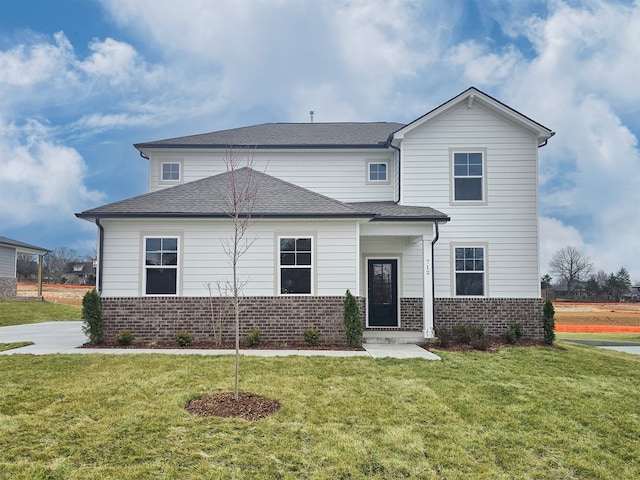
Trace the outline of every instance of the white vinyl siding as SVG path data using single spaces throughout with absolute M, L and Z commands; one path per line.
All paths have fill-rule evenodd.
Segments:
M 227 220 L 125 220 L 103 219 L 105 229 L 103 282 L 103 297 L 143 296 L 142 273 L 144 269 L 141 264 L 142 238 L 146 236 L 162 236 L 177 235 L 180 231 L 181 253 L 180 262 L 181 296 L 209 296 L 205 283 L 209 282 L 217 296 L 216 282 L 223 282 L 231 280 L 232 273 L 220 239 L 232 237 L 232 224 Z M 314 236 L 315 259 L 315 296 L 343 296 L 347 289 L 355 290 L 357 275 L 357 229 L 355 221 L 340 221 L 310 221 L 306 222 L 258 221 L 248 230 L 246 238 L 255 242 L 240 259 L 238 267 L 239 278 L 246 283 L 243 294 L 249 296 L 277 296 L 277 272 L 278 236 Z
M 538 246 L 537 140 L 533 135 L 476 102 L 471 109 L 464 102 L 408 133 L 402 143 L 402 166 L 403 170 L 402 203 L 408 205 L 430 206 L 451 216 L 451 222 L 441 226 L 439 240 L 435 246 L 434 277 L 437 297 L 450 297 L 452 290 L 452 271 L 451 244 L 478 243 L 489 246 L 491 253 L 491 268 L 487 278 L 487 288 L 491 297 L 540 297 L 539 282 Z M 451 151 L 474 150 L 485 148 L 486 204 L 480 205 L 457 204 L 451 202 L 452 192 Z
M 396 200 L 397 184 L 395 150 L 378 150 L 346 151 L 342 150 L 326 151 L 295 151 L 261 150 L 251 151 L 255 169 L 307 189 L 338 200 L 347 202 L 368 201 L 389 201 Z M 180 152 L 183 159 L 182 170 L 182 182 L 188 182 L 226 172 L 224 151 L 185 150 Z M 162 162 L 170 162 L 173 157 L 168 154 L 159 152 L 150 155 L 149 165 L 150 171 L 150 180 L 149 191 L 155 191 L 169 186 L 156 181 L 160 176 L 160 170 Z M 386 163 L 388 180 L 384 182 L 368 182 L 368 164 L 372 163 Z M 179 152 L 170 152 L 174 155 Z
M 0 278 L 16 278 L 16 249 L 8 247 L 0 246 Z

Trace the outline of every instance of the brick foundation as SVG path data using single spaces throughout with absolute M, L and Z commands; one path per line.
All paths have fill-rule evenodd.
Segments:
M 211 306 L 213 300 L 213 317 L 217 320 L 222 307 L 222 338 L 224 342 L 232 342 L 234 338 L 233 312 L 228 299 L 215 297 L 144 297 L 110 298 L 102 298 L 102 313 L 105 323 L 105 339 L 112 340 L 118 331 L 127 329 L 140 341 L 174 341 L 176 332 L 187 331 L 201 341 L 213 341 L 214 335 Z M 344 344 L 343 309 L 344 297 L 340 296 L 325 297 L 247 297 L 243 299 L 240 327 L 241 341 L 256 327 L 260 329 L 263 342 L 294 344 L 303 342 L 303 331 L 308 328 L 318 328 L 321 344 Z M 451 327 L 461 323 L 479 323 L 484 325 L 486 334 L 492 336 L 501 336 L 510 323 L 522 322 L 525 338 L 542 339 L 542 311 L 544 299 L 438 298 L 435 302 L 435 326 Z M 421 298 L 401 298 L 401 327 L 395 330 L 420 332 L 423 328 L 423 307 Z M 365 298 L 356 297 L 362 318 L 365 322 Z
M 17 279 L 9 277 L 0 278 L 0 299 L 15 299 L 17 296 Z
M 541 340 L 543 336 L 543 313 L 544 299 L 538 298 L 517 298 L 513 299 L 499 298 L 436 298 L 435 303 L 435 325 L 450 328 L 455 325 L 464 323 L 483 324 L 485 328 L 485 333 L 489 336 L 502 336 L 510 324 L 519 322 L 523 325 L 524 338 Z

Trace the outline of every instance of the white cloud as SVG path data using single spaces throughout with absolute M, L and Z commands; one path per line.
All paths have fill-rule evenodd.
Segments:
M 56 144 L 51 137 L 48 128 L 35 120 L 31 120 L 24 125 L 7 124 L 0 117 L 0 170 L 3 174 L 0 178 L 0 205 L 11 205 L 11 208 L 0 209 L 0 223 L 6 228 L 16 227 L 34 223 L 51 227 L 67 225 L 73 220 L 74 213 L 105 199 L 101 192 L 89 190 L 83 183 L 86 172 L 86 165 L 79 153 L 74 149 Z

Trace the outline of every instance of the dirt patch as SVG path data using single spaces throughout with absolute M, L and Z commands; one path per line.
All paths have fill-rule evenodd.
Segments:
M 55 303 L 59 303 L 75 305 L 81 305 L 84 296 L 86 292 L 94 288 L 93 286 L 87 286 L 55 284 L 43 284 L 43 296 L 45 300 Z M 19 282 L 17 292 L 18 297 L 37 297 L 38 289 L 37 285 L 29 283 Z
M 271 399 L 258 395 L 247 392 L 238 392 L 238 399 L 236 400 L 232 392 L 222 392 L 213 394 L 197 399 L 191 401 L 185 406 L 185 410 L 192 414 L 204 417 L 242 418 L 251 421 L 259 420 L 275 413 L 281 408 L 279 401 Z

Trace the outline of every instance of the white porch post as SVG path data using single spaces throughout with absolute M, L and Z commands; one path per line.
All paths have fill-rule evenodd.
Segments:
M 434 322 L 433 299 L 433 283 L 434 281 L 432 259 L 432 245 L 433 235 L 422 235 L 423 265 L 423 334 L 424 338 L 430 338 L 434 337 Z

